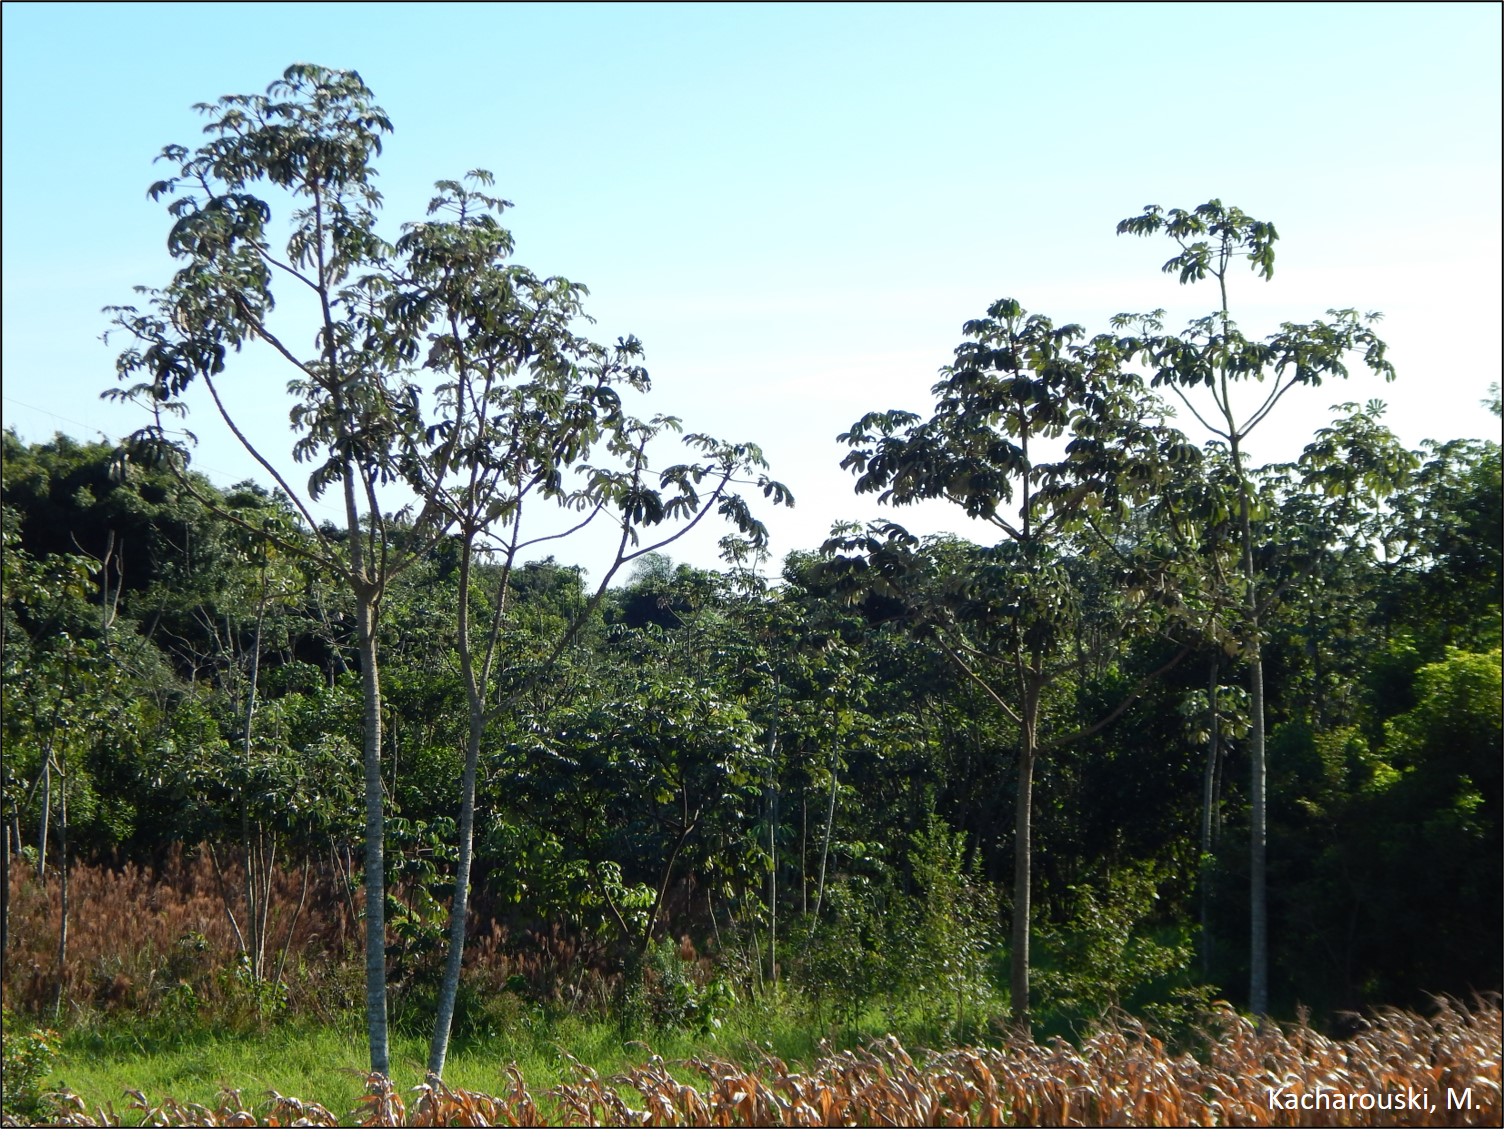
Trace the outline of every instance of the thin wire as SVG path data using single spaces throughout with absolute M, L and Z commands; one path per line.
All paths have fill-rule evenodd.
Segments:
M 6 397 L 4 401 L 6 405 L 14 404 L 46 415 L 60 422 L 69 423 L 102 434 L 108 441 L 112 434 L 96 424 L 89 424 L 15 398 Z M 198 464 L 195 457 L 194 466 L 198 471 L 217 474 L 227 479 L 234 479 L 235 475 L 225 471 Z

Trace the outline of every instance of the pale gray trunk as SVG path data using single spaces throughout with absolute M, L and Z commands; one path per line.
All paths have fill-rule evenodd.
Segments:
M 0 763 L 0 830 L 3 834 L 3 858 L 0 862 L 0 959 L 9 953 L 9 932 L 8 917 L 9 895 L 9 871 L 13 845 L 12 840 L 11 818 L 5 815 L 4 804 L 10 796 L 6 792 L 11 781 L 11 769 L 9 764 Z M 0 619 L 0 661 L 6 658 L 5 622 Z M 15 813 L 18 827 L 20 807 L 18 793 Z M 19 828 L 17 828 L 15 847 L 19 853 Z
M 776 947 L 777 939 L 777 879 L 778 867 L 776 837 L 777 833 L 778 791 L 776 762 L 778 740 L 779 704 L 780 691 L 775 678 L 773 716 L 769 727 L 767 747 L 770 764 L 770 782 L 768 790 L 768 826 L 770 859 L 768 877 L 769 936 L 769 980 L 777 990 L 778 970 Z
M 276 971 L 272 981 L 274 987 L 281 985 L 287 959 L 297 923 L 305 906 L 309 882 L 309 857 L 305 853 L 302 870 L 302 880 L 299 899 L 286 932 Z
M 808 786 L 801 790 L 800 802 L 801 810 L 799 873 L 801 900 L 801 916 L 809 916 L 809 908 L 807 864 L 808 816 Z
M 484 724 L 484 716 L 472 711 L 467 742 L 458 837 L 458 863 L 450 915 L 449 944 L 427 1067 L 430 1078 L 441 1079 L 445 1065 L 458 989 L 461 979 L 468 910 L 468 893 L 473 853 L 474 810 L 480 742 Z
M 39 882 L 45 880 L 48 848 L 49 826 L 51 807 L 51 744 L 44 746 L 42 778 L 43 798 L 39 827 L 37 873 Z
M 468 916 L 468 896 L 474 844 L 474 808 L 480 746 L 486 723 L 485 695 L 489 685 L 490 668 L 507 604 L 507 585 L 510 563 L 504 573 L 483 666 L 478 676 L 470 638 L 470 609 L 475 531 L 467 528 L 461 544 L 457 626 L 457 643 L 469 714 L 458 833 L 458 858 L 450 916 L 448 948 L 428 1062 L 428 1077 L 441 1079 L 447 1056 L 458 989 L 462 975 L 464 947 Z
M 244 887 L 250 966 L 253 978 L 257 981 L 264 979 L 264 896 L 258 897 L 259 879 L 253 847 L 251 822 L 244 784 L 240 792 L 240 807 L 245 879 Z M 264 565 L 262 569 L 248 679 L 244 720 L 243 767 L 246 780 L 250 780 L 253 751 L 253 732 L 259 682 L 259 659 L 261 651 L 266 601 L 266 573 Z M 258 839 L 260 826 L 256 826 Z
M 778 970 L 776 949 L 777 933 L 777 874 L 778 870 L 776 840 L 777 816 L 777 794 L 775 787 L 770 790 L 768 824 L 770 859 L 768 877 L 769 937 L 769 980 L 777 990 Z
M 822 910 L 829 850 L 833 828 L 833 821 L 838 785 L 838 776 L 836 766 L 836 755 L 833 749 L 831 760 L 830 788 L 827 806 L 827 813 L 821 851 L 816 899 L 812 929 L 818 923 Z
M 1036 650 L 1032 656 L 1033 670 L 1025 668 L 1022 656 L 1018 656 L 1021 703 L 1019 757 L 1015 811 L 1015 845 L 1013 907 L 1010 943 L 1010 993 L 1011 1015 L 1015 1024 L 1025 1027 L 1029 1025 L 1032 844 L 1032 781 L 1038 750 L 1038 718 L 1042 656 Z M 1022 507 L 1023 545 L 1028 548 L 1033 537 L 1032 468 L 1022 481 Z M 1029 464 L 1029 433 L 1026 427 L 1020 434 L 1020 445 L 1025 465 Z
M 221 902 L 228 922 L 235 937 L 237 946 L 242 954 L 247 954 L 246 939 L 234 913 L 231 893 L 222 871 L 213 842 L 206 843 L 219 888 Z
M 645 956 L 653 941 L 654 931 L 665 910 L 674 867 L 691 833 L 698 823 L 699 811 L 690 814 L 687 790 L 681 790 L 681 819 L 678 836 L 660 878 L 653 909 L 647 922 L 639 952 Z
M 57 956 L 57 990 L 53 1013 L 54 1021 L 60 1022 L 66 987 L 65 975 L 67 955 L 69 924 L 69 887 L 67 832 L 67 784 L 66 769 L 60 766 L 59 866 L 60 878 L 60 920 Z
M 255 828 L 257 845 L 258 878 L 257 897 L 258 902 L 257 925 L 257 959 L 258 963 L 257 980 L 266 980 L 269 957 L 267 950 L 267 942 L 269 931 L 272 887 L 276 855 L 276 836 L 268 833 L 264 824 L 258 821 Z
M 1233 435 L 1231 454 L 1239 484 L 1240 530 L 1245 586 L 1245 635 L 1249 650 L 1250 744 L 1250 988 L 1249 1007 L 1252 1015 L 1261 1019 L 1267 1015 L 1269 995 L 1268 969 L 1266 756 L 1265 739 L 1265 707 L 1261 641 L 1251 527 L 1251 510 L 1248 487 L 1244 476 L 1238 438 Z
M 1261 653 L 1256 650 L 1250 664 L 1251 813 L 1250 856 L 1250 1012 L 1261 1019 L 1268 1014 L 1269 995 L 1268 954 L 1266 756 L 1264 721 L 1264 686 Z
M 256 882 L 248 807 L 245 801 L 245 790 L 242 786 L 240 812 L 242 847 L 243 879 L 242 890 L 246 913 L 246 955 L 249 962 L 253 978 L 259 980 L 261 976 L 260 956 L 258 951 Z
M 1038 746 L 1037 738 L 1039 697 L 1038 684 L 1032 676 L 1025 680 L 1021 730 L 1015 825 L 1015 848 L 1010 983 L 1011 1014 L 1016 1023 L 1027 1026 L 1030 1018 L 1030 975 L 1032 836 L 1032 781 Z
M 384 908 L 385 899 L 383 786 L 381 762 L 381 703 L 377 657 L 375 607 L 366 584 L 356 583 L 356 603 L 363 703 L 365 802 L 364 860 L 365 912 L 366 1011 L 371 1071 L 384 1075 L 389 1075 L 386 987 Z
M 1214 655 L 1210 670 L 1208 690 L 1210 722 L 1206 764 L 1203 780 L 1203 808 L 1200 841 L 1201 851 L 1200 877 L 1201 881 L 1200 913 L 1201 933 L 1201 966 L 1204 975 L 1209 975 L 1212 964 L 1212 944 L 1210 928 L 1210 911 L 1212 887 L 1211 859 L 1213 835 L 1213 815 L 1217 808 L 1216 777 L 1220 746 L 1220 727 L 1218 709 L 1218 661 Z

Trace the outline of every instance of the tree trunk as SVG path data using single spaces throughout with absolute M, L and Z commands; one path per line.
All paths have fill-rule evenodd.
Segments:
M 827 807 L 827 813 L 821 851 L 814 917 L 811 932 L 818 923 L 822 909 L 829 849 L 833 828 L 833 817 L 838 785 L 838 777 L 836 767 L 836 755 L 833 749 L 831 765 L 830 790 Z
M 483 666 L 478 675 L 470 637 L 470 609 L 476 530 L 467 527 L 461 542 L 457 628 L 458 650 L 469 715 L 457 840 L 458 858 L 450 915 L 448 948 L 428 1061 L 428 1075 L 434 1079 L 442 1078 L 452 1027 L 452 1020 L 461 978 L 468 917 L 468 893 L 473 860 L 474 811 L 479 753 L 486 722 L 485 697 L 502 619 L 507 607 L 508 571 L 504 573 Z
M 9 951 L 8 920 L 9 898 L 9 867 L 12 854 L 11 819 L 5 815 L 4 804 L 10 797 L 6 792 L 11 781 L 11 769 L 9 764 L 0 763 L 0 829 L 3 833 L 3 859 L 0 863 L 0 959 L 5 958 Z M 0 619 L 0 660 L 6 659 L 5 621 Z M 17 838 L 15 849 L 19 853 L 19 826 L 20 798 L 18 785 L 17 802 L 15 813 L 17 820 Z
M 770 789 L 768 823 L 770 858 L 768 876 L 769 936 L 769 981 L 773 984 L 776 992 L 778 973 L 776 949 L 777 929 L 777 874 L 778 868 L 776 842 L 777 816 L 777 794 L 776 784 Z
M 67 835 L 67 780 L 65 768 L 60 766 L 59 866 L 60 874 L 60 920 L 57 959 L 57 989 L 53 1015 L 55 1021 L 60 1023 L 66 988 L 66 968 L 69 926 L 69 885 Z
M 776 950 L 777 932 L 777 880 L 778 866 L 776 845 L 778 806 L 778 791 L 776 761 L 778 740 L 779 704 L 780 691 L 775 678 L 772 722 L 769 727 L 767 748 L 770 764 L 770 782 L 768 790 L 768 824 L 770 857 L 768 879 L 769 933 L 769 980 L 777 991 L 778 970 Z
M 258 949 L 256 884 L 257 880 L 254 863 L 248 807 L 245 801 L 245 790 L 242 786 L 240 794 L 240 814 L 242 845 L 242 865 L 244 878 L 242 888 L 246 912 L 245 923 L 245 950 L 250 966 L 253 979 L 261 979 L 261 967 Z
M 263 943 L 265 897 L 258 897 L 259 880 L 252 840 L 252 830 L 246 794 L 246 785 L 242 785 L 240 792 L 240 807 L 245 879 L 246 927 L 249 944 L 249 959 L 253 979 L 258 982 L 264 978 Z M 244 733 L 242 760 L 246 782 L 250 781 L 253 746 L 253 734 L 259 684 L 259 659 L 261 651 L 267 596 L 266 566 L 262 565 L 254 634 L 249 666 L 243 729 Z
M 384 1075 L 390 1074 L 387 1022 L 384 907 L 385 900 L 383 784 L 381 762 L 381 702 L 377 657 L 376 609 L 369 584 L 356 583 L 357 620 L 363 701 L 365 804 L 364 860 L 365 916 L 366 1011 L 371 1071 Z
M 51 746 L 44 746 L 42 777 L 43 800 L 39 826 L 37 871 L 38 881 L 44 881 L 46 871 L 51 803 Z
M 653 908 L 647 923 L 640 948 L 640 954 L 645 956 L 653 941 L 653 934 L 660 917 L 664 914 L 674 866 L 690 834 L 698 823 L 699 810 L 690 818 L 687 789 L 681 789 L 682 810 L 679 834 L 662 873 Z
M 273 882 L 276 859 L 276 835 L 268 833 L 263 823 L 258 821 L 256 825 L 257 857 L 259 868 L 258 890 L 257 939 L 258 980 L 266 980 L 269 957 L 267 950 Z
M 1259 1020 L 1267 1015 L 1269 994 L 1268 969 L 1267 886 L 1266 880 L 1267 846 L 1265 711 L 1261 639 L 1258 615 L 1258 600 L 1251 530 L 1251 508 L 1246 480 L 1243 471 L 1238 437 L 1232 437 L 1231 455 L 1239 485 L 1240 531 L 1245 578 L 1245 635 L 1249 651 L 1250 743 L 1250 983 L 1249 1010 Z
M 809 914 L 807 863 L 808 811 L 808 785 L 801 789 L 801 815 L 799 876 L 801 896 L 801 915 L 806 918 Z
M 1015 1023 L 1027 1027 L 1030 1019 L 1029 953 L 1031 926 L 1032 810 L 1032 781 L 1038 745 L 1039 686 L 1035 677 L 1027 677 L 1025 683 L 1022 716 L 1015 824 L 1015 845 L 1010 988 L 1011 1014 Z
M 1260 1019 L 1268 1015 L 1269 992 L 1268 961 L 1266 759 L 1264 723 L 1264 688 L 1261 652 L 1256 648 L 1250 664 L 1250 737 L 1251 741 L 1250 854 L 1250 1013 Z
M 485 719 L 478 710 L 472 710 L 467 741 L 458 836 L 458 861 L 450 916 L 449 941 L 445 971 L 442 981 L 427 1068 L 429 1078 L 442 1078 L 449 1043 L 453 1016 L 462 969 L 468 911 L 468 892 L 473 854 L 474 810 L 480 742 Z
M 233 912 L 233 898 L 222 871 L 213 841 L 205 841 L 215 874 L 225 915 L 235 937 L 236 943 L 242 954 L 247 954 L 246 938 Z
M 1212 964 L 1212 944 L 1209 924 L 1212 886 L 1212 875 L 1210 861 L 1212 852 L 1213 814 L 1216 808 L 1216 771 L 1220 747 L 1220 729 L 1217 692 L 1218 684 L 1218 660 L 1214 655 L 1210 669 L 1208 692 L 1208 705 L 1210 718 L 1207 757 L 1203 780 L 1203 812 L 1201 828 L 1200 898 L 1201 948 L 1201 964 L 1203 976 L 1209 975 Z
M 272 986 L 276 987 L 280 985 L 297 923 L 304 908 L 308 891 L 310 862 L 309 856 L 305 852 L 302 870 L 302 880 L 299 899 L 287 929 Z
M 9 942 L 8 912 L 9 904 L 9 868 L 12 854 L 11 831 L 10 819 L 4 816 L 3 809 L 5 784 L 9 781 L 9 767 L 0 767 L 0 832 L 3 832 L 3 856 L 0 856 L 0 958 L 9 953 Z

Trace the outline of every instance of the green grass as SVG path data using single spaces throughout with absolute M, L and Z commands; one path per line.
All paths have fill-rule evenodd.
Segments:
M 92 1109 L 108 1104 L 119 1110 L 129 1104 L 128 1090 L 139 1090 L 154 1102 L 167 1098 L 213 1105 L 224 1087 L 239 1089 L 247 1106 L 256 1109 L 270 1088 L 284 1095 L 321 1103 L 338 1112 L 351 1110 L 361 1090 L 360 1073 L 367 1064 L 365 1040 L 357 1034 L 325 1028 L 282 1026 L 260 1033 L 200 1032 L 156 1035 L 119 1024 L 105 1029 L 76 1032 L 63 1036 L 61 1060 L 45 1083 L 58 1085 L 80 1096 Z
M 43 1084 L 79 1095 L 92 1110 L 107 1104 L 130 1119 L 128 1090 L 139 1090 L 153 1103 L 166 1099 L 214 1105 L 223 1087 L 238 1089 L 247 1108 L 259 1110 L 270 1088 L 287 1097 L 316 1102 L 341 1116 L 353 1109 L 362 1092 L 369 1051 L 359 1023 L 342 1030 L 323 1025 L 276 1025 L 263 1030 L 173 1030 L 117 1020 L 64 1034 L 60 1058 Z M 818 1054 L 823 1037 L 833 1049 L 852 1047 L 897 1028 L 906 1041 L 915 1035 L 875 1012 L 843 1030 L 820 1022 L 791 1000 L 779 1007 L 745 1004 L 735 1008 L 718 1031 L 651 1030 L 628 1036 L 613 1021 L 548 1013 L 524 1006 L 515 1022 L 482 1038 L 458 1038 L 451 1047 L 445 1073 L 448 1085 L 494 1094 L 504 1093 L 506 1064 L 516 1062 L 527 1085 L 546 1110 L 542 1092 L 575 1076 L 567 1055 L 609 1077 L 658 1054 L 673 1068 L 678 1061 L 715 1056 L 750 1065 L 762 1054 L 774 1054 L 792 1063 L 808 1062 Z M 390 1073 L 401 1094 L 422 1081 L 428 1039 L 415 1034 L 393 1034 Z M 675 1072 L 683 1081 L 704 1085 L 701 1077 L 679 1066 Z
M 363 1032 L 318 1026 L 277 1026 L 262 1032 L 196 1032 L 160 1035 L 115 1024 L 107 1029 L 73 1032 L 63 1037 L 60 1060 L 44 1083 L 77 1093 L 91 1108 L 111 1103 L 117 1110 L 129 1104 L 128 1089 L 141 1090 L 153 1103 L 169 1096 L 181 1102 L 215 1103 L 222 1088 L 237 1088 L 248 1108 L 257 1109 L 271 1088 L 282 1095 L 319 1103 L 340 1115 L 352 1110 L 361 1093 L 369 1056 Z M 450 1052 L 444 1078 L 452 1086 L 498 1094 L 505 1090 L 504 1068 L 515 1061 L 536 1094 L 574 1075 L 565 1053 L 605 1074 L 615 1074 L 644 1059 L 648 1052 L 625 1039 L 614 1024 L 577 1018 L 539 1020 L 494 1040 L 457 1040 Z M 726 1042 L 687 1032 L 662 1032 L 649 1034 L 650 1049 L 671 1061 L 716 1053 L 745 1054 L 745 1046 L 717 1047 Z M 396 1034 L 391 1045 L 391 1074 L 400 1093 L 422 1081 L 428 1039 Z

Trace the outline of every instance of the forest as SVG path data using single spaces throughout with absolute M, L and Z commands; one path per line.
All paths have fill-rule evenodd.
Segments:
M 1499 389 L 1457 439 L 1402 446 L 1377 403 L 1340 402 L 1350 369 L 1395 379 L 1375 315 L 1337 308 L 1259 339 L 1239 331 L 1232 299 L 1275 271 L 1276 226 L 1215 199 L 1191 209 L 1147 207 L 1117 225 L 1183 283 L 1215 282 L 1221 307 L 1172 333 L 1162 312 L 1126 313 L 1094 332 L 998 299 L 972 320 L 921 411 L 874 410 L 833 428 L 854 493 L 891 510 L 931 501 L 993 528 L 993 544 L 888 522 L 834 524 L 826 544 L 768 565 L 768 530 L 795 501 L 752 442 L 729 442 L 633 412 L 650 385 L 641 342 L 587 337 L 583 287 L 518 265 L 488 173 L 438 183 L 427 216 L 385 237 L 372 161 L 390 124 L 357 75 L 298 64 L 266 92 L 204 104 L 206 142 L 163 150 L 174 276 L 108 315 L 121 348 L 113 397 L 142 406 L 143 429 L 120 442 L 4 438 L 3 916 L 6 1117 L 42 1119 L 103 1055 L 239 1040 L 359 1038 L 351 1065 L 395 1080 L 486 1057 L 493 1069 L 526 1045 L 581 1055 L 604 1039 L 695 1057 L 810 1059 L 823 1041 L 844 1048 L 992 1048 L 1084 1040 L 1113 1023 L 1192 1049 L 1214 1026 L 1300 1024 L 1342 1039 L 1400 1012 L 1496 1018 L 1502 976 Z M 218 388 L 244 376 L 288 414 L 300 466 L 240 436 L 265 477 L 220 487 L 196 470 L 188 430 L 225 410 Z M 1255 465 L 1250 450 L 1290 389 L 1326 384 L 1337 403 L 1295 461 Z M 573 565 L 549 544 L 587 528 L 606 534 L 599 564 Z M 720 567 L 675 561 L 675 540 L 716 527 Z M 1481 1061 L 1498 1112 L 1498 1057 Z

